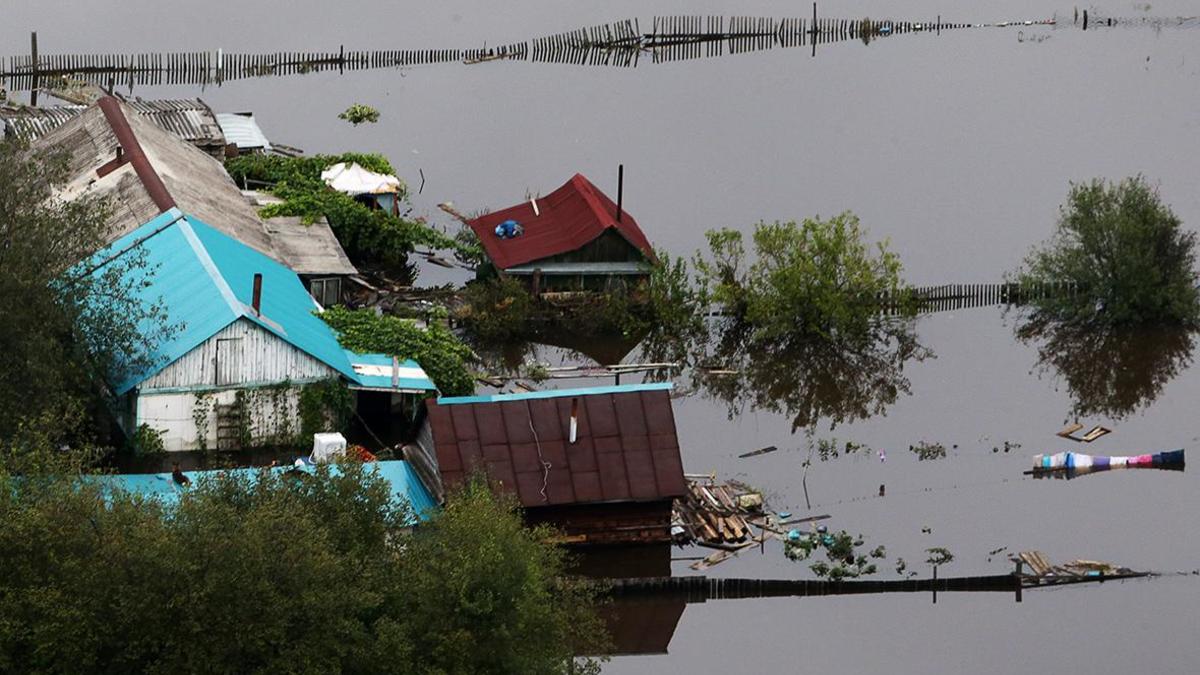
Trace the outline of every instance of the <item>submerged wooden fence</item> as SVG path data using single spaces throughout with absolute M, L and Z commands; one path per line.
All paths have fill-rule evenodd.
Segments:
M 946 311 L 991 306 L 1016 305 L 1057 296 L 1070 296 L 1078 293 L 1078 288 L 1072 283 L 1046 283 L 1027 285 L 1012 283 L 993 283 L 989 284 L 948 284 L 913 287 L 894 295 L 881 296 L 878 301 L 889 313 L 908 303 L 915 302 L 919 311 L 924 313 Z
M 637 18 L 605 24 L 496 47 L 467 49 L 387 50 L 314 52 L 228 53 L 220 50 L 167 53 L 106 54 L 38 54 L 35 33 L 29 54 L 0 59 L 0 82 L 13 90 L 34 91 L 41 88 L 53 88 L 54 81 L 64 78 L 85 80 L 102 87 L 146 85 L 207 85 L 258 77 L 328 72 L 339 72 L 508 59 L 535 62 L 632 67 L 648 56 L 652 64 L 809 45 L 815 56 L 816 45 L 855 40 L 868 41 L 893 35 L 964 28 L 972 24 L 933 22 L 817 18 L 814 5 L 813 18 L 792 18 L 700 16 L 655 16 L 645 33 Z
M 610 593 L 617 597 L 649 595 L 665 595 L 682 596 L 689 602 L 705 602 L 709 600 L 775 597 L 798 597 L 890 593 L 947 592 L 1014 592 L 1019 602 L 1023 578 L 1014 574 L 984 576 L 891 580 L 811 580 L 789 579 L 713 578 L 699 576 L 634 578 L 610 580 Z

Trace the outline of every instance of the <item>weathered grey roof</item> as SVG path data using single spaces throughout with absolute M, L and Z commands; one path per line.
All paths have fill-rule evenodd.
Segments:
M 279 242 L 216 159 L 158 126 L 147 117 L 137 114 L 129 103 L 123 102 L 121 107 L 136 138 L 151 165 L 180 209 L 296 271 L 307 274 L 351 274 L 356 273 L 329 229 L 295 232 L 279 226 Z M 84 194 L 102 195 L 112 199 L 114 211 L 110 217 L 110 242 L 159 216 L 161 212 L 132 165 L 127 162 L 101 178 L 96 170 L 114 159 L 119 142 L 102 110 L 94 105 L 38 140 L 34 147 L 56 147 L 65 151 L 71 179 L 60 191 L 60 197 L 68 200 Z
M 213 154 L 222 153 L 226 142 L 220 125 L 211 109 L 201 99 L 185 99 L 181 100 L 129 101 L 124 103 L 137 115 L 152 120 L 156 125 Z M 38 108 L 29 107 L 0 109 L 0 117 L 5 121 L 7 135 L 31 142 L 55 129 L 86 110 L 87 106 L 66 105 Z
M 288 263 L 292 270 L 301 275 L 353 275 L 358 273 L 340 245 L 326 220 L 322 218 L 311 224 L 305 224 L 300 217 L 274 217 L 266 220 L 266 227 L 278 252 Z
M 252 113 L 221 113 L 216 115 L 216 120 L 220 125 L 228 143 L 234 144 L 241 150 L 263 149 L 267 151 L 271 150 L 271 144 L 257 123 Z

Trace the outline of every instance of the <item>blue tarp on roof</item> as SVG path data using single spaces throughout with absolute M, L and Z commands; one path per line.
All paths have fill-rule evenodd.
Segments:
M 392 389 L 390 377 L 365 380 L 356 372 L 332 329 L 312 313 L 319 308 L 294 271 L 193 217 L 172 209 L 122 237 L 92 258 L 93 265 L 135 247 L 145 253 L 151 283 L 139 287 L 142 300 L 149 304 L 161 301 L 166 310 L 168 325 L 181 327 L 170 339 L 157 345 L 156 365 L 129 374 L 113 385 L 120 396 L 169 365 L 239 318 L 250 320 L 357 383 L 374 388 Z M 426 391 L 435 389 L 418 364 L 406 362 L 407 374 L 411 385 L 400 388 Z M 261 317 L 251 309 L 254 274 L 262 274 Z M 390 365 L 390 358 L 377 355 L 355 355 L 355 359 L 370 365 L 381 357 Z
M 633 384 L 570 389 L 550 390 L 505 394 L 451 397 L 442 397 L 436 402 L 440 405 L 470 404 L 569 397 L 595 395 L 662 390 L 670 390 L 673 386 L 672 382 L 660 383 Z
M 408 463 L 402 460 L 378 461 L 368 466 L 368 470 L 376 472 L 391 484 L 393 497 L 407 501 L 419 522 L 427 521 L 437 509 L 437 505 Z M 181 488 L 174 483 L 171 473 L 100 475 L 88 477 L 110 489 L 119 489 L 151 498 L 160 499 L 164 504 L 175 505 L 187 488 Z M 278 474 L 292 469 L 292 467 L 274 467 L 270 468 L 244 468 L 224 470 L 229 474 L 254 480 L 262 470 Z M 213 476 L 221 471 L 192 471 L 184 473 L 194 482 L 206 476 Z M 332 472 L 338 472 L 337 466 L 332 464 Z

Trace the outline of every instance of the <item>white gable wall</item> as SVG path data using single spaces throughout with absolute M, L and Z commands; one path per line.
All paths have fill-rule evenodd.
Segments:
M 159 431 L 167 452 L 217 448 L 217 423 L 215 406 L 234 404 L 239 389 L 250 389 L 290 382 L 297 385 L 280 394 L 284 397 L 277 402 L 267 397 L 251 397 L 250 419 L 255 435 L 269 436 L 281 431 L 280 425 L 298 425 L 299 387 L 305 383 L 340 376 L 338 372 L 245 318 L 234 322 L 141 384 L 135 391 L 135 425 L 146 424 Z M 294 434 L 297 428 L 288 428 Z
M 142 396 L 155 390 L 200 389 L 213 389 L 242 385 L 262 385 L 288 381 L 307 381 L 339 376 L 338 372 L 245 318 L 240 318 L 150 378 L 141 383 L 138 388 Z

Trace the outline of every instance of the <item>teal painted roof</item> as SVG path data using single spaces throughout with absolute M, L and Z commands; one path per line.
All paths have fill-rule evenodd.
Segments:
M 551 390 L 505 394 L 452 397 L 442 397 L 437 400 L 438 405 L 469 404 L 556 398 L 649 391 L 662 390 L 669 390 L 673 388 L 673 383 L 652 383 Z
M 408 463 L 402 460 L 377 461 L 369 468 L 391 483 L 393 497 L 406 501 L 411 507 L 418 523 L 426 521 L 437 511 L 437 505 Z M 168 505 L 177 504 L 185 489 L 174 485 L 172 474 L 168 473 L 103 475 L 88 477 L 109 489 L 118 489 L 159 500 Z M 255 480 L 263 470 L 278 473 L 291 470 L 292 466 L 267 468 L 244 468 L 227 470 L 223 472 Z M 191 471 L 184 473 L 194 482 L 203 477 L 215 475 L 221 471 Z M 332 470 L 337 473 L 338 467 L 333 464 Z
M 404 360 L 399 363 L 397 385 L 392 387 L 392 357 L 385 354 L 359 354 L 346 349 L 345 353 L 355 374 L 354 381 L 363 388 L 408 392 L 437 392 L 436 386 L 417 362 L 411 359 Z
M 250 320 L 352 380 L 357 378 L 332 329 L 312 313 L 318 308 L 297 275 L 288 268 L 197 219 L 172 209 L 124 236 L 93 257 L 94 264 L 135 247 L 145 253 L 151 283 L 138 286 L 144 303 L 163 302 L 169 325 L 180 327 L 171 339 L 158 344 L 156 365 L 128 374 L 114 385 L 117 395 L 123 394 L 169 365 L 239 318 Z M 263 275 L 262 316 L 256 315 L 251 306 L 254 274 Z

